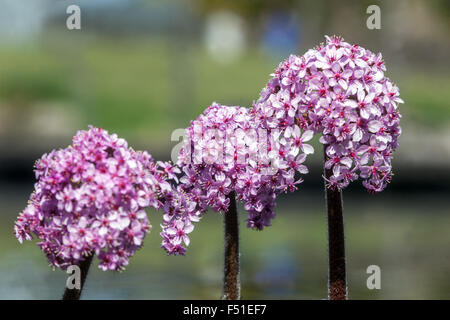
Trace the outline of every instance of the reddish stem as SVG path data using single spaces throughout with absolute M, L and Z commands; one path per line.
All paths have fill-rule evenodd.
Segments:
M 327 182 L 325 180 L 325 188 L 327 208 L 328 218 L 328 242 L 329 264 L 329 275 L 328 292 L 330 300 L 347 300 L 347 295 L 346 267 L 345 248 L 344 223 L 343 215 L 342 196 L 341 190 L 337 188 L 331 189 L 326 186 Z M 332 169 L 324 169 L 324 174 L 327 180 L 332 176 Z M 326 146 L 324 146 L 324 160 L 327 161 L 326 151 Z
M 228 211 L 224 215 L 225 230 L 224 245 L 224 276 L 223 299 L 226 300 L 240 300 L 240 277 L 239 244 L 239 223 L 235 197 L 234 191 L 227 196 L 230 200 Z
M 84 260 L 80 262 L 79 266 L 81 274 L 80 275 L 80 289 L 75 289 L 77 288 L 72 289 L 66 288 L 63 295 L 62 300 L 79 300 L 84 286 L 85 280 L 86 280 L 90 265 L 91 265 L 93 257 L 93 253 Z

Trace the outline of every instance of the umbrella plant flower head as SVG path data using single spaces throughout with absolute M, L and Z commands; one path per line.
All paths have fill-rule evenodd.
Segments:
M 386 70 L 381 54 L 376 54 L 357 45 L 352 45 L 335 36 L 331 37 L 326 36 L 326 43 L 308 51 L 302 56 L 292 55 L 279 65 L 268 84 L 262 91 L 259 99 L 254 105 L 255 118 L 268 130 L 281 129 L 283 140 L 290 140 L 292 145 L 302 148 L 303 142 L 300 130 L 304 130 L 307 138 L 311 137 L 311 132 L 321 134 L 320 142 L 326 146 L 326 157 L 325 168 L 331 170 L 332 174 L 326 181 L 331 188 L 345 188 L 351 182 L 359 178 L 363 179 L 363 184 L 370 192 L 378 192 L 383 190 L 391 179 L 391 155 L 398 145 L 397 141 L 401 131 L 399 124 L 401 116 L 398 111 L 398 104 L 403 102 L 399 95 L 399 89 L 383 74 Z M 303 152 L 308 153 L 310 149 L 303 146 Z
M 37 181 L 34 192 L 30 196 L 29 204 L 19 216 L 15 224 L 15 234 L 19 241 L 31 240 L 33 234 L 40 240 L 38 244 L 47 257 L 52 266 L 64 269 L 71 265 L 77 265 L 91 255 L 95 254 L 100 261 L 99 267 L 104 270 L 121 270 L 127 265 L 131 256 L 142 246 L 145 235 L 151 228 L 144 209 L 149 206 L 159 208 L 164 204 L 159 200 L 166 194 L 171 192 L 171 187 L 167 180 L 172 173 L 168 168 L 168 164 L 155 165 L 151 156 L 146 152 L 137 152 L 127 146 L 127 142 L 117 136 L 99 128 L 90 127 L 88 131 L 80 131 L 74 136 L 72 145 L 64 149 L 56 150 L 42 156 L 35 164 L 35 173 Z
M 261 230 L 266 226 L 270 226 L 270 221 L 275 215 L 274 211 L 276 195 L 284 191 L 293 191 L 302 180 L 295 180 L 295 168 L 302 173 L 307 173 L 306 167 L 302 164 L 307 154 L 299 148 L 287 157 L 280 158 L 278 154 L 289 153 L 289 145 L 280 145 L 272 135 L 267 135 L 267 130 L 257 127 L 253 115 L 249 109 L 236 106 L 224 106 L 213 102 L 186 130 L 186 136 L 183 147 L 180 152 L 177 165 L 181 168 L 183 175 L 180 180 L 182 189 L 189 194 L 197 205 L 198 210 L 204 212 L 209 207 L 218 212 L 227 212 L 230 202 L 229 195 L 234 194 L 237 200 L 241 200 L 249 214 L 247 222 L 248 227 Z M 302 148 L 310 150 L 311 146 L 304 144 Z M 306 143 L 308 136 L 302 136 Z

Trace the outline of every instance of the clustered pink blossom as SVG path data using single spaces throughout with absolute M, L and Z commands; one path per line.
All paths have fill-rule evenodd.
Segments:
M 129 148 L 126 141 L 99 128 L 90 127 L 89 131 L 79 131 L 73 139 L 73 144 L 66 148 L 50 152 L 37 161 L 35 166 L 36 184 L 28 205 L 18 218 L 15 225 L 15 234 L 19 241 L 32 240 L 32 233 L 40 240 L 38 244 L 46 255 L 51 265 L 65 269 L 70 265 L 77 264 L 91 254 L 96 254 L 100 262 L 99 267 L 104 270 L 122 270 L 128 263 L 130 258 L 142 245 L 145 235 L 151 228 L 144 209 L 149 206 L 159 208 L 164 204 L 159 200 L 172 191 L 172 187 L 166 180 L 172 178 L 173 173 L 168 164 L 155 165 L 151 156 L 146 152 L 137 152 Z
M 381 54 L 377 55 L 357 45 L 352 45 L 337 37 L 326 37 L 326 43 L 308 51 L 302 57 L 293 55 L 280 64 L 269 83 L 262 91 L 259 99 L 254 105 L 254 113 L 261 126 L 270 130 L 281 130 L 282 142 L 288 144 L 302 146 L 303 142 L 299 132 L 304 129 L 308 139 L 312 132 L 322 134 L 320 142 L 325 145 L 327 160 L 324 167 L 333 171 L 327 182 L 330 188 L 344 188 L 359 177 L 363 179 L 363 184 L 370 192 L 378 192 L 383 190 L 391 179 L 391 155 L 398 145 L 397 141 L 401 131 L 399 124 L 401 116 L 398 111 L 398 104 L 404 102 L 400 99 L 398 88 L 383 74 L 386 70 Z M 306 154 L 310 150 L 302 148 Z
M 166 193 L 163 208 L 164 212 L 162 226 L 162 232 L 160 233 L 163 239 L 161 247 L 170 255 L 184 255 L 186 251 L 186 248 L 190 243 L 189 233 L 193 231 L 194 227 L 193 223 L 200 220 L 202 212 L 199 208 L 193 197 L 183 191 L 179 185 L 178 187 L 174 187 L 172 191 Z
M 260 230 L 269 225 L 274 216 L 275 200 L 277 194 L 283 191 L 293 191 L 301 180 L 295 180 L 295 170 L 306 174 L 307 168 L 302 164 L 307 154 L 299 151 L 313 148 L 308 145 L 300 146 L 287 157 L 288 161 L 278 161 L 280 153 L 284 152 L 288 153 L 287 147 L 279 147 L 272 136 L 263 135 L 268 132 L 257 127 L 252 113 L 246 108 L 234 106 L 223 106 L 213 102 L 186 130 L 186 135 L 183 147 L 180 152 L 177 165 L 182 169 L 181 187 L 197 204 L 197 209 L 203 213 L 209 207 L 218 212 L 227 212 L 230 201 L 228 197 L 232 195 L 244 203 L 244 208 L 249 212 L 248 227 Z M 301 137 L 306 142 L 310 137 L 306 134 Z

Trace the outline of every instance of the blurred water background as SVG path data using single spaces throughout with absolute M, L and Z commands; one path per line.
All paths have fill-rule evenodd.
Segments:
M 324 40 L 322 35 L 341 35 L 348 41 L 383 54 L 388 70 L 386 75 L 395 81 L 405 102 L 401 107 L 403 135 L 393 161 L 395 177 L 383 194 L 369 196 L 357 182 L 344 192 L 344 202 L 350 299 L 450 299 L 450 198 L 450 153 L 449 2 L 444 0 L 354 1 L 311 1 L 131 0 L 62 1 L 40 0 L 29 1 L 0 0 L 0 299 L 59 299 L 67 276 L 62 270 L 52 271 L 38 247 L 31 242 L 20 245 L 13 235 L 13 221 L 25 205 L 34 183 L 33 163 L 44 152 L 69 145 L 75 132 L 92 124 L 117 133 L 137 149 L 146 149 L 157 159 L 168 159 L 175 144 L 169 137 L 174 129 L 183 128 L 213 101 L 230 105 L 250 106 L 279 62 L 291 53 L 300 54 Z M 316 154 L 308 160 L 311 171 L 297 193 L 279 197 L 277 216 L 272 227 L 260 232 L 245 229 L 244 213 L 241 225 L 243 299 L 323 299 L 327 293 L 327 248 L 325 208 L 321 180 L 321 148 L 315 140 Z M 158 212 L 148 211 L 154 228 L 124 273 L 103 272 L 93 266 L 86 285 L 84 298 L 113 299 L 215 299 L 220 297 L 223 251 L 222 216 L 210 212 L 196 228 L 186 257 L 166 257 L 160 246 L 159 227 L 161 217 Z M 81 7 L 81 30 L 66 30 L 66 7 L 75 3 Z M 366 7 L 377 3 L 381 9 L 381 30 L 366 29 Z M 381 290 L 368 290 L 366 268 L 373 264 L 381 266 Z

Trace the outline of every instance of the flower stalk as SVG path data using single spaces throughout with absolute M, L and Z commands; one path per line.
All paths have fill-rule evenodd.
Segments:
M 328 232 L 329 275 L 328 280 L 328 295 L 330 300 L 347 300 L 346 264 L 344 228 L 343 214 L 342 195 L 341 191 L 338 187 L 332 188 L 327 187 L 327 182 L 333 174 L 331 169 L 324 168 L 325 182 L 325 189 L 327 210 Z M 325 150 L 327 146 L 325 144 L 324 149 L 324 161 L 328 161 Z
M 93 254 L 87 256 L 86 259 L 80 262 L 79 266 L 81 274 L 80 277 L 80 289 L 75 289 L 77 288 L 72 289 L 66 288 L 63 295 L 62 300 L 79 300 L 81 296 L 81 295 L 88 272 L 93 259 Z
M 223 299 L 226 300 L 240 300 L 240 267 L 239 254 L 240 256 L 239 247 L 239 223 L 236 204 L 235 193 L 231 192 L 228 196 L 230 201 L 228 210 L 224 215 L 225 230 L 224 245 L 224 276 Z

